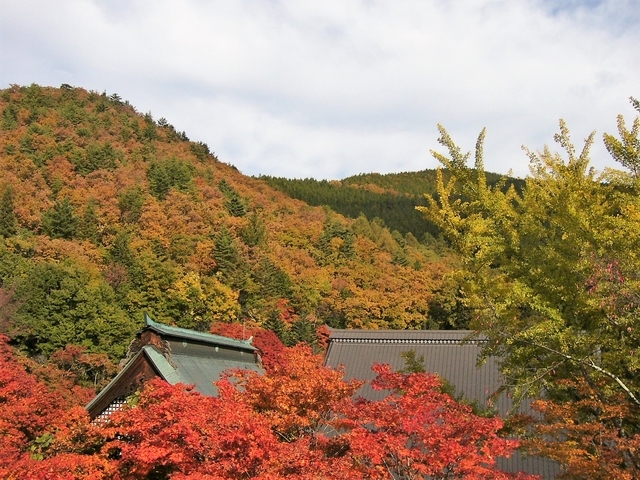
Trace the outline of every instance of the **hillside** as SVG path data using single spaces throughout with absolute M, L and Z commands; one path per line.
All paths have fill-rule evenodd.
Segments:
M 248 177 L 217 159 L 206 144 L 190 141 L 184 132 L 178 132 L 163 118 L 155 120 L 150 113 L 142 114 L 116 94 L 107 95 L 67 86 L 51 88 L 34 85 L 0 90 L 0 211 L 0 332 L 7 333 L 15 344 L 30 355 L 44 358 L 68 344 L 77 344 L 94 353 L 106 353 L 113 361 L 122 358 L 133 333 L 139 328 L 145 311 L 159 321 L 207 331 L 214 322 L 244 322 L 272 329 L 289 343 L 312 339 L 316 327 L 324 323 L 338 327 L 371 328 L 451 328 L 456 326 L 456 287 L 443 280 L 452 259 L 430 250 L 410 234 L 402 235 L 362 216 L 354 220 L 291 198 L 269 186 L 266 181 Z
M 396 230 L 403 235 L 410 233 L 425 244 L 431 244 L 434 238 L 438 238 L 440 233 L 436 225 L 424 219 L 414 207 L 426 205 L 424 194 L 436 196 L 436 170 L 428 170 L 387 174 L 372 173 L 355 175 L 338 181 L 317 180 L 309 178 L 303 179 L 292 179 L 264 176 L 258 177 L 271 186 L 296 199 L 302 200 L 310 205 L 321 206 L 325 205 L 344 216 L 355 219 L 362 214 L 370 221 L 378 218 L 392 231 Z M 503 177 L 499 174 L 487 173 L 487 180 L 490 185 L 495 185 Z M 508 177 L 507 186 L 512 184 L 521 189 L 525 181 Z

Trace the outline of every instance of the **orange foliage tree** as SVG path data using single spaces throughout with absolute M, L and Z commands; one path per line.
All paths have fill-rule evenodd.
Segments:
M 81 407 L 75 407 L 67 410 L 67 403 L 62 396 L 51 391 L 33 375 L 28 373 L 14 355 L 7 343 L 7 337 L 0 335 L 0 478 L 11 479 L 108 478 L 109 467 L 107 459 L 95 455 L 95 439 L 101 439 L 101 435 L 86 435 L 90 429 L 87 412 Z M 47 457 L 41 452 L 48 450 Z
M 42 435 L 53 421 L 57 412 L 62 406 L 60 400 L 49 392 L 43 384 L 39 383 L 33 375 L 29 375 L 14 357 L 9 346 L 7 337 L 0 334 L 0 476 L 6 477 L 12 465 L 17 464 L 33 442 Z
M 482 418 L 473 414 L 471 407 L 459 403 L 449 395 L 442 393 L 442 382 L 437 376 L 427 373 L 415 373 L 405 374 L 392 371 L 388 365 L 375 365 L 374 370 L 378 375 L 371 385 L 375 390 L 388 390 L 391 394 L 381 401 L 368 401 L 363 399 L 344 403 L 336 424 L 340 431 L 345 431 L 344 440 L 362 478 L 427 478 L 439 479 L 470 478 L 537 478 L 525 474 L 511 475 L 499 470 L 496 463 L 497 457 L 510 455 L 518 445 L 518 441 L 501 438 L 498 434 L 503 425 L 501 418 Z
M 314 435 L 318 428 L 329 423 L 333 416 L 338 403 L 351 397 L 363 383 L 356 381 L 344 381 L 342 371 L 322 366 L 322 357 L 313 354 L 310 347 L 304 344 L 299 344 L 294 347 L 287 348 L 285 352 L 285 361 L 273 366 L 267 375 L 259 375 L 252 371 L 235 371 L 231 375 L 238 387 L 242 389 L 244 400 L 269 420 L 274 432 L 285 441 L 290 442 L 306 435 Z
M 551 458 L 562 464 L 565 470 L 563 478 L 580 479 L 613 478 L 624 480 L 640 478 L 640 436 L 637 432 L 637 409 L 620 393 L 597 393 L 598 390 L 605 391 L 601 384 L 596 390 L 583 379 L 577 378 L 573 380 L 560 380 L 557 385 L 572 399 L 564 402 L 545 400 L 537 400 L 532 407 L 544 416 L 534 427 L 537 436 L 525 444 L 528 450 L 535 454 Z
M 392 395 L 379 402 L 353 401 L 352 396 L 361 383 L 344 381 L 342 372 L 322 366 L 322 360 L 306 344 L 285 349 L 283 364 L 274 366 L 263 376 L 243 371 L 230 372 L 217 383 L 218 397 L 205 397 L 184 385 L 172 386 L 160 380 L 151 380 L 126 408 L 113 414 L 107 423 L 91 424 L 84 409 L 76 407 L 65 411 L 61 401 L 15 362 L 9 347 L 2 343 L 3 362 L 0 371 L 0 400 L 5 406 L 0 412 L 0 473 L 4 478 L 81 479 L 113 479 L 172 478 L 231 479 L 246 478 L 299 480 L 361 478 L 416 478 L 427 474 L 435 478 L 513 478 L 495 468 L 495 456 L 509 454 L 517 443 L 498 437 L 501 420 L 475 417 L 471 411 L 440 391 L 438 379 L 430 375 L 393 373 L 386 367 L 377 367 L 376 388 L 391 390 Z

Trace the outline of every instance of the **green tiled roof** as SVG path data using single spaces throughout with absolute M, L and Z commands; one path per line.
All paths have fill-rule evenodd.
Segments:
M 151 329 L 162 335 L 188 340 L 201 342 L 209 344 L 234 347 L 253 352 L 257 349 L 251 345 L 251 339 L 247 340 L 237 340 L 217 335 L 171 326 L 153 321 L 149 315 L 145 314 L 145 321 L 146 329 Z
M 257 349 L 251 345 L 251 340 L 237 340 L 217 335 L 170 326 L 153 321 L 149 316 L 145 314 L 145 330 L 151 330 L 160 335 L 169 351 L 163 353 L 156 346 L 149 344 L 143 345 L 118 374 L 86 407 L 90 411 L 108 400 L 112 401 L 121 389 L 118 385 L 123 382 L 136 366 L 139 358 L 144 356 L 158 376 L 173 385 L 180 383 L 194 385 L 196 390 L 207 396 L 217 396 L 217 388 L 213 385 L 225 370 L 234 369 L 252 370 L 259 374 L 264 374 L 255 354 Z
M 217 389 L 213 383 L 219 380 L 221 375 L 225 370 L 236 369 L 252 370 L 258 373 L 263 373 L 257 364 L 248 361 L 244 362 L 225 360 L 213 357 L 196 357 L 188 355 L 171 355 L 171 364 L 154 346 L 146 345 L 143 349 L 148 358 L 164 380 L 173 385 L 180 383 L 191 385 L 195 385 L 195 389 L 205 396 L 217 396 Z

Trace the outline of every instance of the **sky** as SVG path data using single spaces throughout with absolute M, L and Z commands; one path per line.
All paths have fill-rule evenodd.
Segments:
M 268 175 L 295 178 L 340 179 L 357 173 L 418 171 L 439 166 L 429 151 L 445 152 L 437 142 L 440 123 L 464 151 L 473 150 L 478 133 L 486 126 L 485 169 L 525 177 L 530 163 L 521 146 L 539 151 L 546 144 L 556 150 L 553 138 L 561 118 L 566 121 L 578 150 L 591 131 L 597 131 L 591 162 L 598 170 L 615 165 L 602 144 L 602 133 L 617 133 L 616 116 L 622 113 L 630 125 L 636 115 L 627 98 L 640 96 L 640 0 L 223 0 L 0 0 L 0 86 L 37 84 L 57 87 L 64 83 L 107 94 L 116 93 L 142 113 L 150 112 L 156 120 L 162 117 L 193 140 L 206 142 L 220 160 L 233 165 L 247 175 Z

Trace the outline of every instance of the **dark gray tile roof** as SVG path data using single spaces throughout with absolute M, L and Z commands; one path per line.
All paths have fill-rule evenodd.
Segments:
M 413 350 L 417 358 L 424 356 L 424 367 L 427 372 L 436 373 L 447 380 L 467 399 L 477 401 L 479 406 L 490 406 L 489 398 L 502 384 L 503 379 L 499 369 L 499 360 L 491 357 L 483 365 L 477 366 L 478 356 L 485 341 L 483 337 L 474 337 L 473 331 L 401 330 L 343 330 L 331 329 L 325 364 L 332 367 L 344 366 L 346 379 L 372 380 L 375 376 L 371 368 L 376 363 L 387 363 L 395 370 L 400 370 L 406 367 L 406 361 L 400 354 Z M 555 462 L 535 457 L 523 457 L 517 453 L 509 459 L 500 459 L 500 467 L 510 472 L 524 471 L 537 474 L 546 479 L 554 479 L 560 469 Z M 384 398 L 389 392 L 374 390 L 366 383 L 356 394 L 370 400 L 378 400 Z M 508 396 L 503 394 L 492 403 L 503 417 L 512 408 L 512 403 Z M 528 411 L 528 404 L 521 407 L 524 411 Z
M 471 338 L 472 331 L 433 331 L 421 330 L 409 331 L 387 330 L 332 330 L 325 363 L 333 367 L 344 364 L 347 379 L 372 380 L 375 376 L 371 368 L 374 363 L 389 363 L 394 370 L 404 369 L 406 364 L 401 354 L 413 350 L 417 357 L 423 356 L 425 369 L 446 379 L 455 386 L 457 391 L 464 394 L 466 398 L 477 401 L 483 406 L 487 405 L 488 397 L 500 387 L 502 378 L 498 370 L 496 360 L 490 358 L 485 365 L 477 367 L 476 362 L 484 340 Z M 376 400 L 384 397 L 386 393 L 374 391 L 366 384 L 359 393 L 366 398 Z M 506 413 L 511 403 L 505 398 L 499 406 L 502 413 Z

